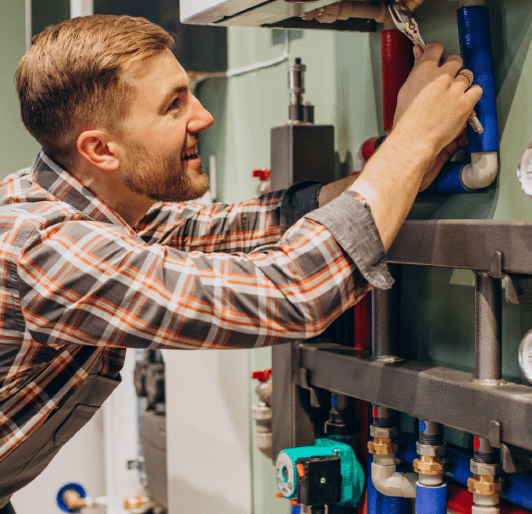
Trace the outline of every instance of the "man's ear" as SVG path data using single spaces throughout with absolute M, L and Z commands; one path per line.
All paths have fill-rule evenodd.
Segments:
M 109 141 L 109 137 L 105 132 L 95 129 L 83 131 L 77 139 L 77 147 L 79 155 L 90 164 L 106 171 L 113 171 L 119 168 L 119 159 L 115 149 L 115 145 Z

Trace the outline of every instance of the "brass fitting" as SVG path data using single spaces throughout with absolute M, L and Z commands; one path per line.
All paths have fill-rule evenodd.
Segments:
M 68 509 L 72 511 L 79 510 L 87 506 L 87 501 L 81 497 L 77 491 L 68 489 L 64 492 L 62 496 L 64 502 Z
M 436 456 L 431 456 L 421 455 L 419 459 L 415 459 L 413 463 L 414 469 L 416 473 L 427 475 L 442 475 L 446 469 L 448 462 Z
M 136 510 L 142 508 L 147 505 L 149 501 L 149 497 L 139 496 L 127 498 L 123 500 L 123 506 L 125 510 Z
M 494 496 L 499 495 L 502 490 L 502 479 L 491 475 L 475 475 L 472 477 L 468 478 L 467 484 L 469 492 L 476 494 L 487 496 Z
M 391 438 L 374 438 L 374 440 L 368 442 L 368 449 L 369 453 L 376 455 L 391 456 L 395 455 L 398 450 L 398 443 L 393 443 Z

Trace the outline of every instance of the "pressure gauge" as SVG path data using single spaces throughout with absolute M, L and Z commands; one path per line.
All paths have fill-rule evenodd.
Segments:
M 532 198 L 532 143 L 526 147 L 521 156 L 518 164 L 517 173 L 520 185 L 523 190 L 528 196 Z
M 529 382 L 532 382 L 532 329 L 526 333 L 521 342 L 518 350 L 519 364 L 522 371 Z

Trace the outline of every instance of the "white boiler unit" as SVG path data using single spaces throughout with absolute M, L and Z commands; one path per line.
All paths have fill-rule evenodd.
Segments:
M 248 26 L 258 26 L 275 24 L 291 18 L 297 18 L 306 12 L 335 2 L 337 0 L 322 0 L 303 3 L 296 3 L 282 0 L 180 0 L 180 7 L 181 22 L 195 24 L 235 25 Z

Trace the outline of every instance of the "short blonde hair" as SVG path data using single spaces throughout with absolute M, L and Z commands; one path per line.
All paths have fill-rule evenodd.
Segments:
M 128 64 L 150 57 L 172 46 L 174 40 L 165 30 L 143 18 L 108 15 L 93 15 L 66 20 L 35 36 L 32 46 L 23 57 L 16 73 L 16 86 L 20 101 L 22 120 L 27 129 L 41 145 L 46 153 L 59 162 L 70 162 L 79 134 L 87 128 L 101 128 L 120 131 L 121 122 L 128 114 L 129 104 L 134 92 L 133 84 L 127 81 L 122 71 Z

